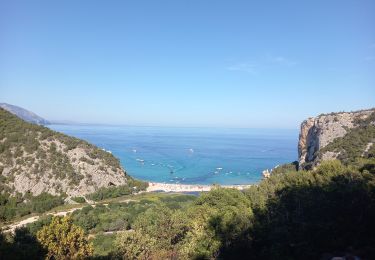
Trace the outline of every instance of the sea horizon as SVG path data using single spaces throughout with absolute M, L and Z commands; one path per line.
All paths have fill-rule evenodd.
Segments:
M 145 127 L 168 128 L 198 128 L 205 129 L 203 128 L 212 129 L 233 129 L 266 130 L 286 130 L 299 131 L 300 126 L 296 127 L 284 127 L 278 126 L 278 127 L 244 126 L 213 126 L 205 125 L 201 126 L 197 125 L 170 125 L 148 124 L 137 124 L 115 123 L 109 123 L 87 122 L 81 122 L 65 120 L 47 120 L 51 123 L 43 126 L 47 127 L 55 125 L 79 126 L 92 126 L 125 127 Z

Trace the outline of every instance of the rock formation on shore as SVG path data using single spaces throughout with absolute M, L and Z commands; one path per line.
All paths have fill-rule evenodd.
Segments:
M 323 148 L 340 138 L 344 138 L 349 132 L 356 130 L 360 127 L 365 127 L 368 125 L 374 125 L 374 121 L 375 109 L 370 109 L 368 110 L 364 110 L 353 112 L 345 112 L 325 114 L 305 120 L 301 125 L 298 147 L 299 163 L 299 169 L 308 169 L 317 165 L 323 160 L 335 159 L 339 158 L 340 154 L 346 152 L 341 149 L 328 149 L 324 150 Z M 372 145 L 373 140 L 367 135 L 368 141 L 363 148 L 363 152 L 366 152 Z

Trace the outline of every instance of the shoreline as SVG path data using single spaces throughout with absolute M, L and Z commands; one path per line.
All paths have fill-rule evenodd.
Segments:
M 210 185 L 188 184 L 178 184 L 166 183 L 152 182 L 148 182 L 149 186 L 147 187 L 146 192 L 157 192 L 155 191 L 164 192 L 204 192 L 209 191 L 214 187 L 219 186 L 225 188 L 232 188 L 236 189 L 241 190 L 248 188 L 254 185 L 255 184 L 235 185 Z

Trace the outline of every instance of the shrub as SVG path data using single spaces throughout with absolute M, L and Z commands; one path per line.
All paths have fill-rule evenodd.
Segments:
M 48 251 L 47 256 L 48 259 L 52 258 L 57 260 L 62 259 L 83 259 L 88 257 L 92 255 L 93 251 L 92 246 L 85 237 L 83 229 L 79 227 L 74 225 L 69 217 L 62 218 L 54 217 L 49 225 L 44 227 L 37 232 L 37 238 L 44 248 Z
M 85 203 L 86 201 L 84 197 L 72 197 L 71 199 L 76 202 L 79 203 Z

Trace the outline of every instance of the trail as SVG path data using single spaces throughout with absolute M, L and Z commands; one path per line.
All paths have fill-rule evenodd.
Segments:
M 33 216 L 28 218 L 9 225 L 4 227 L 2 231 L 5 233 L 10 233 L 8 232 L 14 233 L 14 231 L 18 228 L 26 226 L 28 224 L 38 221 L 39 219 L 42 215 L 36 215 L 38 216 Z M 66 216 L 66 215 L 75 211 L 83 208 L 85 206 L 82 206 L 74 208 L 67 210 L 61 211 L 48 213 L 45 215 L 58 216 Z M 96 205 L 92 205 L 90 206 L 94 206 Z
M 35 222 L 39 220 L 41 216 L 59 216 L 63 217 L 77 210 L 79 210 L 86 206 L 89 206 L 96 207 L 96 205 L 101 205 L 108 206 L 108 203 L 90 203 L 84 205 L 67 210 L 58 211 L 56 212 L 52 212 L 35 216 L 32 216 L 23 220 L 14 223 L 6 226 L 1 229 L 5 233 L 10 233 L 8 232 L 14 233 L 14 231 L 18 228 L 26 226 L 28 224 Z M 133 201 L 137 201 L 138 200 L 130 199 L 126 199 L 118 201 L 118 203 L 128 203 Z
M 55 212 L 50 212 L 50 213 L 32 216 L 23 220 L 13 223 L 2 228 L 2 232 L 7 233 L 11 232 L 12 234 L 18 228 L 26 226 L 28 224 L 35 222 L 39 220 L 41 216 L 65 216 L 77 210 L 79 210 L 86 206 L 90 206 L 94 207 L 97 205 L 101 205 L 108 206 L 109 202 L 97 203 L 93 201 L 89 201 L 90 203 L 77 207 L 66 210 L 59 211 Z M 196 192 L 209 191 L 215 186 L 207 185 L 192 185 L 176 184 L 156 183 L 150 182 L 146 192 L 164 191 L 165 192 Z M 220 187 L 233 188 L 241 190 L 249 187 L 252 185 L 228 185 Z M 133 199 L 126 199 L 117 201 L 117 203 L 128 203 L 134 201 L 138 201 Z

